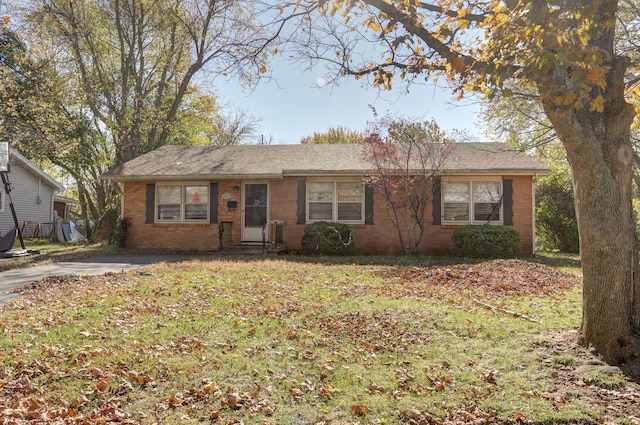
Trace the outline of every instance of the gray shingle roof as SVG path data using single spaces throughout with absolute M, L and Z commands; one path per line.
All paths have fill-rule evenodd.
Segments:
M 289 145 L 243 145 L 219 147 L 215 146 L 166 146 L 138 157 L 105 173 L 100 177 L 117 181 L 139 180 L 176 179 L 182 180 L 189 179 L 280 178 L 287 175 L 341 174 L 345 175 L 364 174 L 372 171 L 373 166 L 361 158 L 363 145 L 353 144 L 327 144 L 323 145 L 305 144 Z M 549 172 L 547 167 L 524 154 L 513 149 L 502 143 L 459 143 L 453 145 L 444 167 L 446 173 L 482 173 L 487 172 L 499 174 L 520 173 L 532 174 Z

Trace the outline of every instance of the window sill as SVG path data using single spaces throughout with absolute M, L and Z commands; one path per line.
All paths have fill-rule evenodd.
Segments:
M 335 221 L 319 220 L 317 221 L 308 221 L 307 220 L 306 225 L 310 225 L 318 222 L 322 222 L 325 221 L 329 223 L 334 223 L 347 225 L 348 227 L 355 228 L 362 228 L 366 227 L 366 223 L 359 223 L 347 222 Z
M 488 224 L 491 225 L 501 225 L 504 223 L 500 222 L 489 222 L 491 223 L 483 222 L 443 222 L 442 221 L 441 226 L 446 227 L 452 227 L 467 226 L 471 225 L 472 226 L 480 226 Z
M 172 222 L 166 221 L 168 222 L 155 222 L 151 224 L 165 226 L 171 225 L 186 226 L 208 226 L 212 224 L 216 224 L 217 226 L 217 223 L 209 223 L 208 221 L 198 222 L 175 222 L 177 221 Z

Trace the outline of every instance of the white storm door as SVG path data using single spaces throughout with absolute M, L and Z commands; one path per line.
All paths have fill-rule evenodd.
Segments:
M 269 204 L 268 200 L 269 190 L 268 184 L 264 183 L 245 183 L 243 185 L 242 232 L 242 241 L 247 242 L 262 242 L 262 237 L 263 225 L 268 221 L 269 213 Z M 265 233 L 265 237 L 268 242 L 268 234 Z M 268 226 L 265 230 L 268 231 Z

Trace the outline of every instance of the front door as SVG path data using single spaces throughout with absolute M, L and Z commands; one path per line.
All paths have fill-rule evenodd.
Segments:
M 243 224 L 242 235 L 243 242 L 262 242 L 262 236 L 263 226 L 268 220 L 269 213 L 268 208 L 268 184 L 262 183 L 245 183 L 243 186 L 243 199 L 242 220 Z M 265 238 L 268 242 L 268 236 L 265 232 Z M 268 231 L 268 226 L 265 230 Z

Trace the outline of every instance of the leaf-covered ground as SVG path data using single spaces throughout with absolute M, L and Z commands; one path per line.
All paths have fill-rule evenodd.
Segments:
M 86 278 L 68 276 L 44 279 L 24 289 L 23 297 L 3 307 L 0 316 L 0 416 L 7 424 L 189 424 L 194 423 L 251 424 L 430 424 L 602 423 L 640 424 L 640 388 L 574 342 L 580 316 L 580 278 L 542 265 L 518 260 L 427 267 L 374 265 L 327 265 L 277 259 L 241 260 L 213 258 L 206 260 L 151 266 L 141 271 Z

